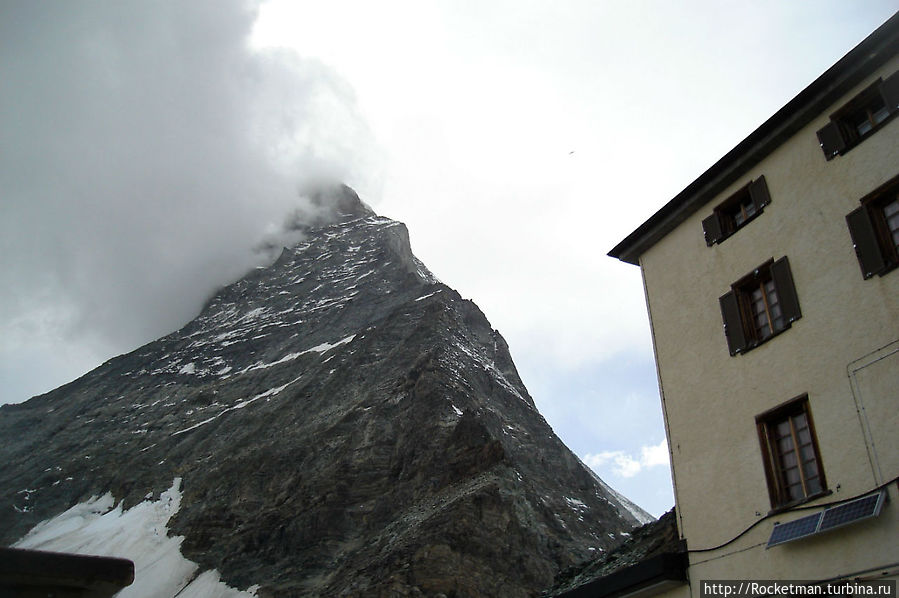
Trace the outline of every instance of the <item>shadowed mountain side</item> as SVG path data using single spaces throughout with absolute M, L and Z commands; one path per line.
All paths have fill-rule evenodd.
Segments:
M 183 500 L 170 530 L 184 536 L 183 554 L 236 587 L 259 584 L 259 596 L 379 596 L 384 595 L 529 596 L 550 585 L 559 570 L 617 545 L 647 514 L 618 499 L 563 445 L 537 411 L 517 373 L 505 341 L 475 305 L 435 279 L 412 254 L 406 227 L 351 202 L 337 211 L 337 222 L 305 230 L 306 240 L 284 251 L 270 267 L 257 269 L 212 297 L 196 320 L 172 334 L 108 362 L 74 382 L 22 404 L 0 407 L 1 460 L 9 465 L 0 472 L 0 527 L 4 544 L 15 541 L 37 523 L 93 495 L 110 491 L 128 507 L 168 488 L 175 477 L 183 478 Z

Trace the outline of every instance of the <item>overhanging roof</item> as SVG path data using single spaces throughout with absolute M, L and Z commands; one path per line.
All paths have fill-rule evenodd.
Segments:
M 647 598 L 666 590 L 686 583 L 687 557 L 685 552 L 668 553 L 660 554 L 563 593 L 558 598 Z
M 29 597 L 52 596 L 63 598 L 109 598 L 134 581 L 134 564 L 129 560 L 118 558 L 61 553 L 11 548 L 0 548 L 0 595 Z
M 638 264 L 639 257 L 661 239 L 796 133 L 892 57 L 899 51 L 899 11 L 765 122 L 611 250 L 608 255 L 634 265 Z
M 548 597 L 565 598 L 647 598 L 665 590 L 686 583 L 687 558 L 686 553 L 686 542 L 679 538 L 675 517 L 675 512 L 674 507 L 657 520 L 633 530 L 625 542 L 611 551 L 561 572 L 552 586 L 541 595 Z

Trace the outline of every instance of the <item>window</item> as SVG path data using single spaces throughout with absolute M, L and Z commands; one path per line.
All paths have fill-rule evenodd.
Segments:
M 863 276 L 866 280 L 877 274 L 882 275 L 899 266 L 899 175 L 861 200 L 861 206 L 846 216 L 847 223 Z
M 790 327 L 792 322 L 802 317 L 788 259 L 784 257 L 776 261 L 770 260 L 742 278 L 731 286 L 731 290 L 719 299 L 729 351 L 731 356 L 748 351 Z
M 803 395 L 755 418 L 757 425 L 772 508 L 779 508 L 807 500 L 826 493 L 826 484 L 807 396 Z
M 831 122 L 817 132 L 818 139 L 827 160 L 843 154 L 875 132 L 899 112 L 899 71 L 886 79 L 877 81 L 855 97 L 831 116 Z
M 770 203 L 770 197 L 764 175 L 749 183 L 715 208 L 712 215 L 703 220 L 702 224 L 707 246 L 722 242 L 727 238 L 762 212 L 764 207 Z

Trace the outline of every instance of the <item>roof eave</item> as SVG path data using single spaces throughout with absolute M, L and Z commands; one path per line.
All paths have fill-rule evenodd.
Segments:
M 899 11 L 889 19 L 713 165 L 611 250 L 607 255 L 637 266 L 640 256 L 724 189 L 770 154 L 787 139 L 804 127 L 899 51 Z
M 28 596 L 51 595 L 64 597 L 91 596 L 98 598 L 109 598 L 134 581 L 134 565 L 132 561 L 120 558 L 52 552 L 17 548 L 0 547 L 0 595 L 6 596 L 10 590 L 17 596 L 19 591 Z
M 558 598 L 647 598 L 667 589 L 685 584 L 687 580 L 686 572 L 688 564 L 687 556 L 684 551 L 663 553 L 626 567 L 560 594 Z

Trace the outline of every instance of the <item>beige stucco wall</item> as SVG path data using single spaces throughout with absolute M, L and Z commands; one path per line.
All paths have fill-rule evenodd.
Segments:
M 864 82 L 641 256 L 674 474 L 680 530 L 692 551 L 724 544 L 771 511 L 754 416 L 807 392 L 820 447 L 822 463 L 831 495 L 816 502 L 822 504 L 857 495 L 899 475 L 899 269 L 867 281 L 862 278 L 844 216 L 859 206 L 859 199 L 899 173 L 899 117 L 846 154 L 826 162 L 814 133 L 827 123 L 830 113 L 877 78 L 899 70 L 899 57 Z M 892 500 L 878 519 L 767 550 L 763 547 L 775 521 L 787 521 L 809 512 L 787 513 L 766 519 L 748 533 L 720 550 L 691 554 L 691 580 L 747 577 L 818 579 L 862 570 L 874 565 L 899 562 L 899 501 L 895 483 L 890 489 Z M 769 259 L 788 255 L 803 316 L 790 329 L 743 355 L 729 356 L 718 300 L 734 282 Z M 751 180 L 765 175 L 772 199 L 760 216 L 719 245 L 705 246 L 701 223 L 716 205 Z

